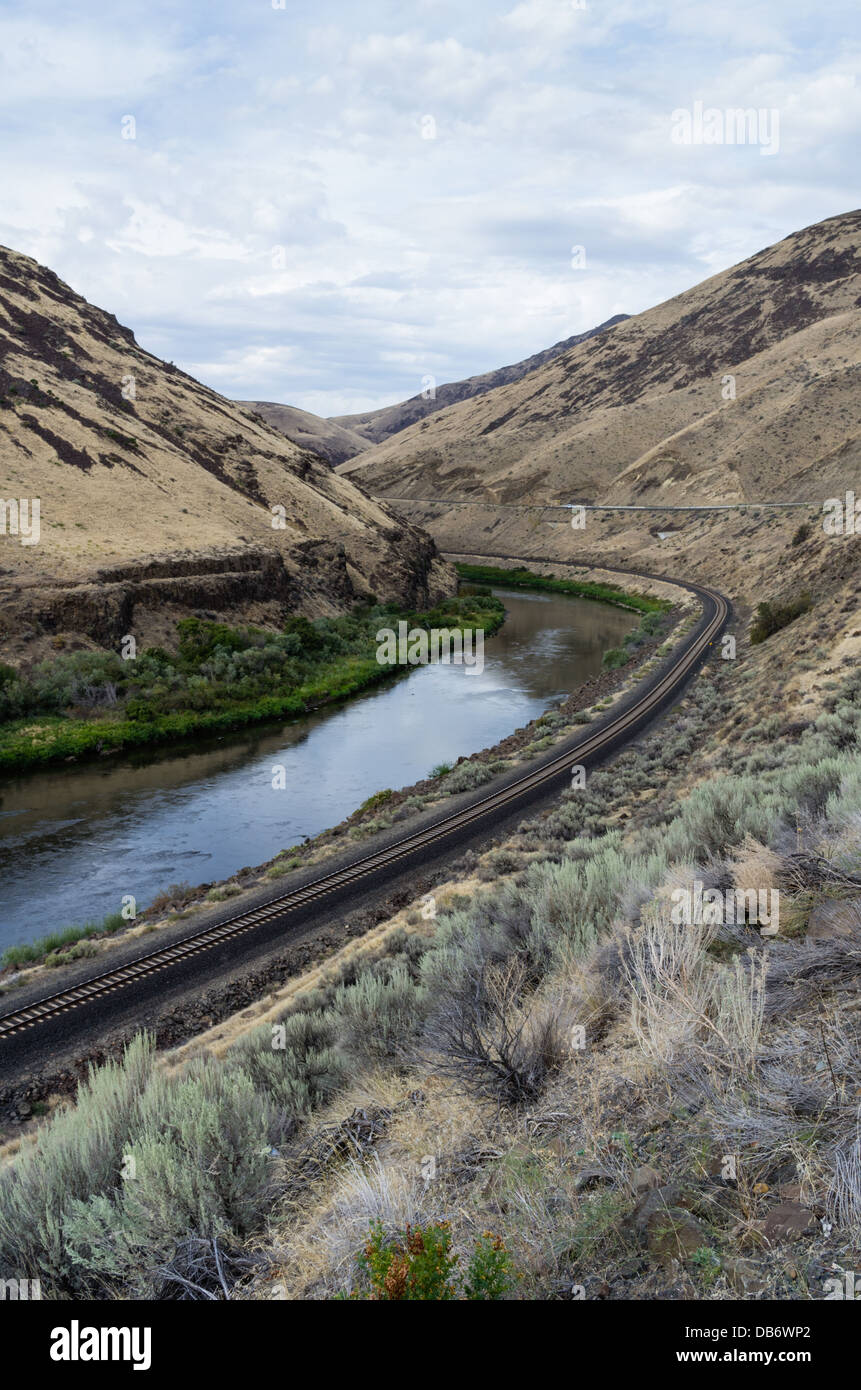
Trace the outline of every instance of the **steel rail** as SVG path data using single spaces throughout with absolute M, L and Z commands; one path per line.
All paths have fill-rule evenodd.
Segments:
M 398 840 L 392 844 L 262 904 L 195 933 L 186 938 L 0 1016 L 0 1040 L 22 1032 L 161 971 L 241 935 L 385 867 L 518 800 L 524 795 L 616 742 L 621 732 L 642 725 L 675 689 L 682 686 L 701 657 L 720 633 L 729 614 L 729 604 L 722 594 L 708 587 L 635 571 L 643 577 L 660 580 L 694 592 L 702 601 L 714 604 L 714 612 L 697 638 L 684 648 L 679 657 L 642 699 L 560 754 L 468 806 Z

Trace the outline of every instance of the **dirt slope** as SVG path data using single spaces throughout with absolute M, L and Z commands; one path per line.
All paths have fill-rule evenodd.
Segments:
M 853 211 L 805 229 L 686 292 L 575 347 L 518 382 L 450 407 L 340 467 L 375 493 L 393 496 L 478 495 L 499 501 L 540 500 L 678 503 L 761 499 L 820 500 L 858 475 L 861 331 L 861 212 Z
M 261 416 L 264 421 L 300 447 L 318 454 L 332 466 L 350 459 L 369 446 L 369 440 L 353 430 L 346 429 L 336 423 L 295 407 L 267 401 L 237 401 L 237 406 L 244 410 Z
M 521 380 L 577 345 L 593 338 L 626 319 L 627 315 L 616 315 L 600 325 L 581 334 L 570 337 L 520 362 L 457 382 L 436 386 L 433 396 L 418 395 L 389 407 L 360 414 L 333 418 L 330 423 L 342 426 L 362 436 L 371 443 L 376 443 L 456 403 L 483 395 L 495 389 Z
M 51 271 L 22 255 L 0 247 L 0 500 L 40 499 L 39 543 L 25 545 L 6 514 L 0 532 L 0 649 L 5 654 L 65 630 L 109 644 L 154 613 L 214 610 L 276 621 L 286 608 L 311 614 L 340 611 L 367 592 L 419 604 L 452 589 L 452 572 L 438 559 L 431 539 L 332 473 L 325 463 L 231 402 L 138 347 L 131 331 L 75 293 Z

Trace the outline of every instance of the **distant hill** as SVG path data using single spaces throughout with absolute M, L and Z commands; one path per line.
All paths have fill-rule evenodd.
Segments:
M 354 432 L 371 443 L 376 443 L 453 404 L 482 395 L 498 387 L 517 382 L 574 347 L 593 338 L 627 319 L 627 315 L 616 315 L 600 325 L 583 333 L 570 337 L 520 362 L 457 382 L 437 386 L 433 399 L 426 399 L 420 394 L 404 402 L 361 414 L 333 418 L 331 422 Z
M 312 450 L 335 466 L 354 457 L 374 444 L 451 404 L 482 394 L 498 386 L 515 382 L 576 345 L 625 320 L 626 315 L 617 315 L 598 327 L 567 339 L 519 363 L 458 382 L 445 384 L 437 388 L 434 398 L 426 400 L 421 394 L 401 403 L 356 415 L 326 419 L 288 405 L 264 401 L 237 401 L 237 405 L 256 413 L 296 444 Z
M 332 466 L 353 457 L 369 445 L 368 439 L 354 431 L 344 428 L 336 423 L 295 407 L 267 401 L 236 401 L 237 405 L 262 417 L 269 425 L 278 430 L 299 447 L 310 450 L 326 460 Z
M 858 401 L 861 394 L 861 211 L 852 211 L 804 229 L 677 296 L 567 350 L 516 381 L 451 406 L 393 436 L 339 468 L 376 494 L 394 496 L 475 496 L 499 501 L 583 501 L 652 504 L 756 500 L 820 500 L 838 493 L 861 474 Z

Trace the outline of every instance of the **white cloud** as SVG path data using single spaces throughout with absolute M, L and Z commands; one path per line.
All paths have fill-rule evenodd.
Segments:
M 178 12 L 164 0 L 133 0 L 108 16 L 96 0 L 81 0 L 72 22 L 48 21 L 12 0 L 0 26 L 0 123 L 5 126 L 0 240 L 43 259 L 90 299 L 119 314 L 144 343 L 229 394 L 282 399 L 310 409 L 343 414 L 414 394 L 425 371 L 446 381 L 516 360 L 621 311 L 637 312 L 811 221 L 845 210 L 857 201 L 855 133 L 861 112 L 858 15 L 848 0 L 812 11 L 806 0 L 730 0 L 718 7 L 692 6 L 685 0 L 589 0 L 584 11 L 564 1 L 421 0 L 404 13 L 386 0 L 333 0 L 325 9 L 297 0 L 284 11 L 224 0 L 192 0 Z M 697 100 L 709 105 L 778 107 L 781 115 L 781 152 L 768 160 L 749 148 L 682 148 L 669 141 L 671 111 Z M 137 140 L 122 141 L 118 122 L 127 111 L 137 115 Z M 587 269 L 571 270 L 571 246 L 587 246 Z

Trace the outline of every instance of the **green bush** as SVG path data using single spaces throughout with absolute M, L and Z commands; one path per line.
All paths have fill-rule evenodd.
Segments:
M 230 1230 L 242 1235 L 253 1227 L 263 1202 L 263 1191 L 270 1166 L 270 1112 L 250 1079 L 207 1058 L 197 1058 L 180 1079 L 155 1072 L 142 1100 L 139 1126 L 128 1151 L 135 1161 L 136 1177 L 122 1188 L 127 1205 L 140 1218 L 142 1231 L 157 1229 L 177 1238 L 191 1232 L 209 1237 Z
M 390 801 L 394 794 L 393 789 L 383 789 L 367 798 L 365 802 L 360 806 L 359 811 L 364 812 L 375 809 Z
M 124 661 L 114 652 L 76 652 L 40 664 L 28 677 L 13 673 L 0 681 L 0 767 L 19 767 L 202 733 L 222 731 L 257 721 L 297 715 L 385 680 L 400 671 L 376 661 L 376 635 L 384 608 L 363 606 L 349 615 L 312 621 L 302 616 L 289 617 L 281 634 L 186 617 L 178 623 L 179 650 L 176 657 L 159 648 L 147 648 L 135 661 Z M 407 613 L 411 625 L 428 627 L 443 622 L 450 628 L 477 627 L 493 632 L 504 620 L 504 606 L 494 598 L 478 596 L 447 600 L 428 613 Z M 34 729 L 32 715 L 40 716 Z
M 245 1234 L 257 1223 L 268 1200 L 267 1181 L 270 1168 L 269 1113 L 249 1080 L 205 1059 L 196 1059 L 181 1080 L 155 1073 L 141 1101 L 139 1121 L 124 1158 L 125 1179 L 115 1193 L 96 1193 L 88 1200 L 72 1199 L 63 1225 L 69 1258 L 77 1273 L 96 1292 L 108 1292 L 117 1281 L 126 1292 L 141 1297 L 154 1297 L 162 1281 L 162 1271 L 182 1241 L 198 1236 L 211 1240 Z
M 365 969 L 354 984 L 339 988 L 332 1006 L 339 1048 L 355 1063 L 362 1065 L 390 1060 L 398 1054 L 421 1021 L 424 992 L 414 984 L 404 962 L 398 961 L 393 964 L 383 963 L 380 975 Z
M 88 1201 L 93 1194 L 114 1192 L 118 1187 L 131 1133 L 139 1124 L 143 1099 L 153 1071 L 153 1041 L 140 1035 L 128 1046 L 120 1063 L 109 1062 L 90 1072 L 89 1079 L 80 1086 L 76 1106 L 58 1112 L 40 1135 L 35 1147 L 21 1154 L 13 1166 L 0 1173 L 0 1275 L 6 1277 L 16 1270 L 53 1288 L 80 1292 L 87 1286 L 67 1249 L 66 1218 L 74 1201 Z
M 334 1046 L 336 1034 L 334 1017 L 324 1012 L 297 1011 L 284 1017 L 279 1025 L 285 1032 L 276 1037 L 285 1047 L 272 1046 L 275 1039 L 272 1024 L 257 1028 L 237 1043 L 230 1051 L 227 1066 L 246 1075 L 260 1093 L 268 1097 L 274 1109 L 286 1118 L 307 1114 L 331 1098 L 346 1079 L 344 1064 Z
M 781 630 L 813 607 L 810 594 L 806 592 L 796 598 L 783 603 L 766 600 L 758 604 L 754 620 L 750 630 L 750 640 L 752 644 L 760 644 L 777 631 Z
M 768 838 L 775 819 L 774 811 L 765 805 L 764 787 L 753 777 L 716 777 L 696 788 L 680 805 L 679 812 L 669 826 L 666 837 L 668 854 L 673 858 L 690 861 L 718 855 L 739 844 L 750 834 L 761 840 Z
M 488 764 L 477 760 L 466 760 L 454 768 L 445 778 L 444 789 L 447 793 L 452 795 L 477 788 L 492 779 L 493 774 Z
M 243 631 L 231 628 L 226 624 L 190 617 L 177 622 L 177 629 L 179 636 L 179 653 L 182 660 L 191 664 L 198 664 L 214 653 L 219 648 L 225 652 L 238 652 L 246 650 L 254 641 L 254 630 Z
M 477 1241 L 465 1277 L 458 1272 L 459 1257 L 451 1250 L 451 1229 L 447 1221 L 422 1228 L 408 1225 L 402 1233 L 391 1239 L 387 1238 L 381 1221 L 370 1225 L 366 1247 L 356 1259 L 363 1285 L 362 1292 L 355 1291 L 351 1297 L 379 1301 L 452 1301 L 460 1299 L 478 1301 L 498 1301 L 515 1286 L 515 1279 L 509 1255 L 501 1239 L 488 1232 Z

